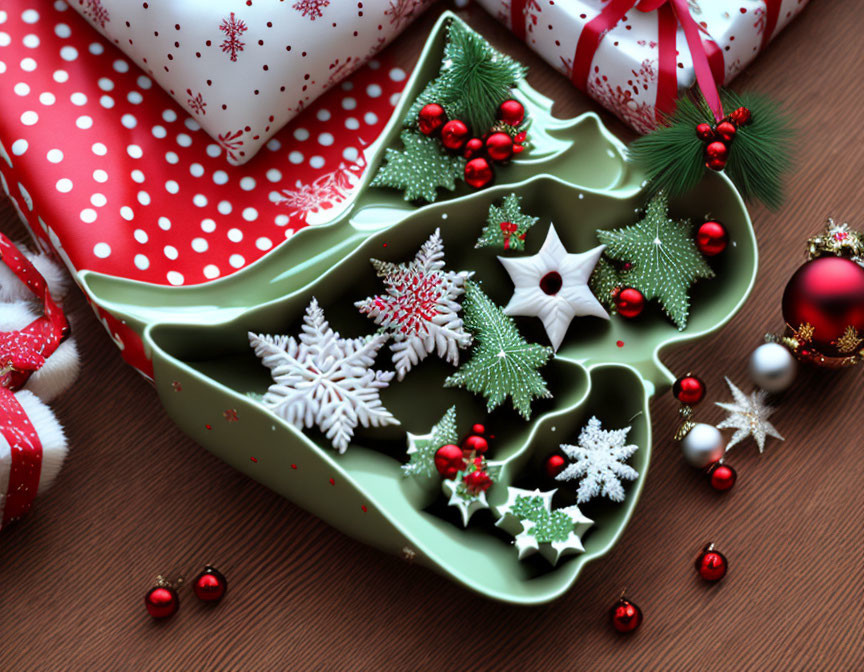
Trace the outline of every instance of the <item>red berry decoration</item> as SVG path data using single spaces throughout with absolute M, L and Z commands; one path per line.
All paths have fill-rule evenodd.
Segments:
M 695 240 L 696 245 L 702 254 L 709 257 L 718 255 L 724 251 L 728 244 L 728 234 L 725 227 L 720 222 L 714 221 L 707 221 L 700 225 L 696 233 Z
M 727 491 L 733 487 L 737 478 L 737 473 L 731 466 L 718 462 L 709 470 L 708 475 L 710 484 L 713 489 L 719 492 Z
M 227 591 L 227 581 L 224 576 L 216 569 L 210 566 L 206 566 L 202 572 L 197 576 L 193 583 L 193 589 L 197 597 L 202 601 L 214 603 L 220 601 Z
M 466 475 L 463 480 L 469 492 L 473 494 L 478 494 L 489 489 L 493 483 L 493 480 L 485 470 L 479 469 Z
M 698 404 L 704 398 L 707 389 L 705 384 L 699 377 L 689 374 L 676 380 L 673 385 L 673 395 L 680 403 L 692 406 Z
M 696 126 L 696 134 L 698 138 L 704 142 L 707 142 L 713 140 L 715 136 L 715 132 L 711 125 L 707 123 L 701 123 Z
M 638 290 L 634 288 L 624 288 L 618 292 L 614 299 L 617 311 L 623 318 L 632 319 L 638 316 L 644 311 L 645 301 L 643 294 Z
M 635 631 L 642 623 L 643 617 L 641 609 L 633 602 L 622 597 L 610 610 L 610 619 L 613 627 L 620 633 L 629 633 Z
M 554 479 L 564 469 L 566 462 L 565 458 L 561 455 L 557 454 L 553 454 L 548 457 L 545 463 L 546 474 L 550 479 Z
M 695 565 L 696 570 L 704 580 L 712 582 L 718 581 L 726 575 L 728 567 L 728 562 L 724 555 L 716 550 L 713 543 L 706 546 L 696 560 Z
M 454 119 L 445 123 L 441 129 L 441 140 L 446 149 L 453 151 L 459 151 L 468 141 L 470 136 L 470 132 L 466 124 L 460 120 Z
M 512 157 L 514 149 L 513 139 L 507 133 L 501 132 L 494 132 L 486 139 L 485 146 L 487 154 L 493 161 L 500 162 L 506 162 Z
M 482 155 L 484 148 L 483 140 L 479 138 L 472 138 L 467 141 L 464 148 L 463 155 L 466 159 L 472 159 Z
M 462 443 L 461 448 L 464 454 L 470 455 L 472 452 L 478 455 L 482 455 L 486 453 L 488 449 L 488 442 L 483 436 L 475 435 L 470 435 Z
M 146 608 L 150 616 L 156 619 L 164 619 L 173 616 L 177 611 L 179 607 L 179 598 L 174 588 L 169 585 L 160 583 L 160 584 L 150 589 L 146 594 L 144 599 Z
M 716 131 L 727 143 L 732 141 L 737 133 L 737 126 L 729 121 L 721 121 L 716 127 Z
M 827 356 L 851 355 L 860 345 L 847 352 L 838 347 L 838 341 L 853 328 L 858 334 L 864 333 L 864 268 L 847 258 L 834 256 L 825 256 L 811 260 L 800 267 L 792 276 L 785 289 L 782 302 L 783 317 L 789 326 L 797 330 L 803 325 L 812 325 L 812 344 L 817 351 Z
M 494 174 L 491 166 L 486 158 L 482 157 L 477 157 L 468 161 L 464 170 L 464 178 L 466 183 L 473 188 L 478 189 L 488 186 L 492 181 Z
M 484 425 L 479 423 L 472 425 L 472 430 L 471 430 L 473 434 L 481 435 L 485 434 L 486 429 Z
M 446 479 L 453 479 L 457 473 L 465 468 L 465 461 L 462 449 L 454 444 L 448 444 L 438 449 L 435 455 L 434 460 L 435 466 L 439 473 Z
M 499 107 L 498 114 L 498 118 L 503 122 L 509 126 L 518 127 L 524 121 L 525 115 L 525 110 L 523 105 L 518 101 L 514 99 L 510 99 L 503 102 Z
M 425 135 L 433 135 L 439 131 L 443 127 L 447 120 L 446 112 L 441 105 L 434 103 L 429 103 L 422 108 L 418 115 L 418 127 L 421 133 Z
M 725 167 L 728 156 L 728 147 L 723 141 L 713 141 L 708 144 L 705 150 L 706 164 L 710 169 L 718 171 Z
M 731 121 L 740 127 L 749 124 L 751 120 L 751 113 L 749 109 L 745 107 L 739 107 L 729 115 Z

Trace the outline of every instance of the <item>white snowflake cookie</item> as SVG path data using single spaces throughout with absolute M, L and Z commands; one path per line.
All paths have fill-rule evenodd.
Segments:
M 474 273 L 444 271 L 444 248 L 439 229 L 436 229 L 411 262 L 399 264 L 372 259 L 371 263 L 386 286 L 387 294 L 371 297 L 355 303 L 356 307 L 375 321 L 394 340 L 390 347 L 399 381 L 417 364 L 433 352 L 455 366 L 459 364 L 459 350 L 470 346 L 473 338 L 465 329 L 459 313 L 461 306 L 459 300 L 465 290 L 465 283 Z
M 591 417 L 587 424 L 581 431 L 577 445 L 563 444 L 559 448 L 573 461 L 560 473 L 556 476 L 556 480 L 562 481 L 581 480 L 576 496 L 578 503 L 584 503 L 598 496 L 604 496 L 615 502 L 622 502 L 625 498 L 625 492 L 621 480 L 635 480 L 639 475 L 637 471 L 625 463 L 639 447 L 635 445 L 626 445 L 627 436 L 632 427 L 615 430 L 603 430 L 599 418 Z
M 269 368 L 274 381 L 263 397 L 263 405 L 300 429 L 318 426 L 339 452 L 344 454 L 357 426 L 376 427 L 399 424 L 398 420 L 383 406 L 379 395 L 381 390 L 387 387 L 394 374 L 371 369 L 377 354 L 388 338 L 381 334 L 366 338 L 345 339 L 331 329 L 314 297 L 306 310 L 302 332 L 299 337 L 249 334 L 250 345 L 265 366 Z
M 601 245 L 581 254 L 569 254 L 561 242 L 554 226 L 550 225 L 546 240 L 538 254 L 519 258 L 498 257 L 501 263 L 510 275 L 514 285 L 514 294 L 504 310 L 505 314 L 511 316 L 535 316 L 541 319 L 553 348 L 557 351 L 561 344 L 574 316 L 594 316 L 609 320 L 609 315 L 588 287 L 590 277 L 605 248 Z

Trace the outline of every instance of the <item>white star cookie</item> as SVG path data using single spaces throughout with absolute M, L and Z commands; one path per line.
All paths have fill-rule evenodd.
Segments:
M 535 316 L 541 319 L 553 348 L 557 351 L 574 316 L 594 316 L 609 320 L 609 315 L 588 287 L 588 282 L 595 266 L 604 250 L 602 245 L 580 254 L 569 254 L 556 233 L 554 225 L 550 225 L 546 240 L 538 254 L 519 258 L 498 258 L 514 282 L 515 292 L 503 312 L 510 316 Z

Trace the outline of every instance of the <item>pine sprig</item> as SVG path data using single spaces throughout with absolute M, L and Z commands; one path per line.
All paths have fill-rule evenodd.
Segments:
M 400 137 L 404 146 L 403 150 L 388 148 L 385 153 L 385 161 L 379 169 L 371 183 L 372 187 L 384 186 L 403 190 L 405 201 L 422 200 L 433 202 L 437 199 L 437 188 L 444 188 L 453 191 L 456 187 L 456 179 L 461 177 L 464 171 L 465 159 L 459 156 L 446 153 L 437 140 L 414 131 L 404 130 Z
M 515 409 L 527 420 L 531 418 L 531 404 L 534 399 L 551 397 L 545 381 L 537 370 L 546 364 L 553 355 L 551 348 L 527 342 L 518 331 L 513 320 L 504 314 L 501 308 L 495 305 L 476 283 L 468 281 L 466 285 L 465 297 L 463 305 L 465 326 L 474 334 L 475 344 L 471 359 L 445 381 L 445 387 L 461 387 L 487 398 L 487 411 L 493 411 L 510 395 Z
M 794 133 L 788 119 L 775 102 L 761 95 L 751 93 L 737 94 L 726 91 L 723 97 L 724 108 L 730 110 L 745 107 L 751 111 L 752 123 L 738 128 L 725 170 L 745 199 L 758 199 L 774 210 L 779 208 L 783 201 L 782 174 L 791 167 L 792 161 L 789 149 Z
M 614 265 L 605 257 L 601 257 L 595 267 L 589 282 L 589 288 L 599 301 L 611 311 L 615 311 L 615 307 L 614 295 L 615 291 L 622 288 L 623 283 L 618 271 Z
M 538 218 L 523 213 L 521 209 L 521 198 L 515 194 L 509 194 L 503 201 L 500 207 L 494 204 L 490 205 L 487 218 L 487 223 L 476 243 L 475 248 L 493 246 L 511 250 L 524 250 L 527 231 L 537 222 Z

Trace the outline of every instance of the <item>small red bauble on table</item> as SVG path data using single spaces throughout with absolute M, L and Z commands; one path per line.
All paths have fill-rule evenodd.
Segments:
M 465 468 L 465 460 L 462 448 L 453 444 L 447 444 L 438 449 L 434 457 L 434 463 L 437 470 L 444 478 L 449 479 L 455 478 L 456 474 Z
M 193 583 L 193 591 L 198 598 L 203 601 L 213 603 L 220 601 L 224 596 L 227 590 L 227 581 L 222 573 L 217 570 L 213 567 L 208 565 L 204 569 L 196 578 Z
M 705 383 L 698 377 L 688 373 L 687 375 L 677 379 L 674 383 L 672 389 L 674 397 L 680 402 L 689 406 L 696 405 L 704 399 L 707 389 Z
M 728 568 L 728 562 L 725 556 L 715 549 L 715 544 L 709 543 L 703 550 L 696 559 L 695 566 L 696 570 L 705 581 L 714 582 L 721 580 L 726 575 Z
M 157 585 L 150 589 L 146 594 L 144 598 L 146 610 L 153 619 L 165 619 L 174 615 L 177 611 L 179 607 L 179 598 L 175 589 L 160 578 L 157 579 Z
M 625 288 L 616 293 L 614 300 L 617 312 L 623 317 L 628 319 L 632 319 L 639 316 L 643 312 L 645 304 L 645 299 L 643 294 L 638 290 L 634 288 Z
M 622 596 L 616 604 L 610 609 L 610 620 L 612 625 L 615 630 L 621 633 L 629 633 L 635 631 L 641 625 L 643 618 L 642 611 L 636 604 Z
M 696 233 L 695 240 L 696 246 L 703 255 L 708 257 L 715 256 L 723 252 L 726 248 L 728 244 L 728 233 L 724 225 L 717 221 L 706 221 L 700 225 Z
M 470 132 L 466 124 L 462 120 L 454 119 L 445 123 L 441 129 L 441 141 L 445 148 L 452 151 L 460 151 L 470 138 Z
M 708 477 L 711 487 L 718 492 L 725 492 L 733 487 L 737 479 L 737 473 L 734 468 L 720 461 L 708 469 Z
M 447 121 L 447 116 L 443 107 L 436 103 L 430 103 L 422 107 L 418 115 L 418 127 L 421 133 L 425 135 L 433 135 L 440 131 Z
M 478 189 L 488 186 L 492 182 L 494 175 L 492 168 L 488 160 L 484 157 L 477 157 L 468 161 L 464 170 L 464 177 L 467 184 L 473 188 Z
M 508 99 L 499 106 L 498 114 L 498 118 L 505 124 L 512 127 L 517 127 L 521 125 L 525 117 L 525 110 L 523 105 L 518 101 L 514 99 Z
M 508 161 L 512 157 L 514 148 L 513 138 L 506 133 L 501 131 L 490 134 L 485 143 L 486 152 L 492 160 L 500 163 Z

